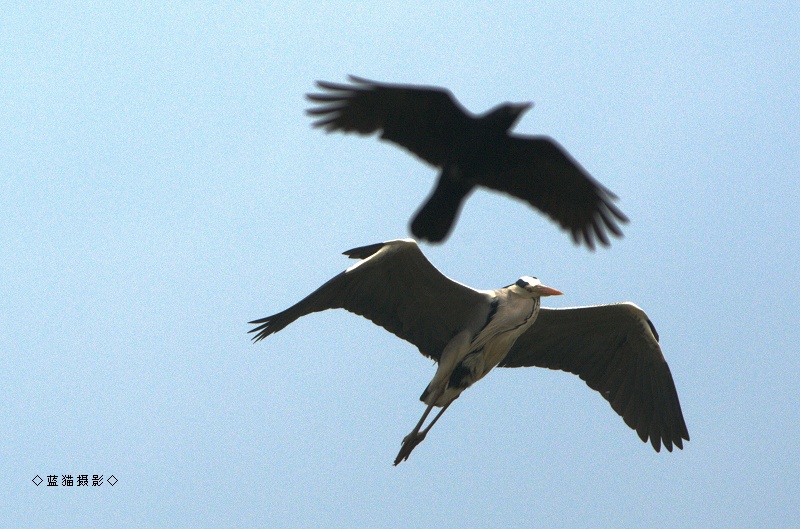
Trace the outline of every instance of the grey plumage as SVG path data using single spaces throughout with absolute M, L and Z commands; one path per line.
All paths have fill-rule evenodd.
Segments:
M 670 370 L 660 348 L 656 329 L 643 310 L 634 304 L 627 303 L 558 309 L 541 308 L 536 324 L 517 340 L 498 367 L 541 367 L 565 371 L 578 375 L 590 388 L 599 392 L 645 443 L 649 439 L 654 449 L 658 452 L 662 443 L 671 452 L 673 445 L 683 449 L 682 440 L 689 440 L 689 434 L 684 421 L 678 396 Z

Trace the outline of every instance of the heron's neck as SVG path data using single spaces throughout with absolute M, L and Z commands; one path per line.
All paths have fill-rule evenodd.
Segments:
M 540 297 L 531 298 L 526 296 L 520 296 L 509 292 L 504 299 L 498 299 L 496 304 L 494 303 L 486 323 L 481 331 L 473 338 L 471 350 L 476 350 L 482 348 L 490 341 L 501 335 L 508 335 L 507 338 L 514 339 L 532 324 L 538 312 L 540 304 Z

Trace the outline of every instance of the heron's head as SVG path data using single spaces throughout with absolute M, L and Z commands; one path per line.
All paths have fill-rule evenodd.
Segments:
M 488 119 L 497 125 L 497 127 L 507 131 L 514 127 L 523 114 L 534 105 L 529 102 L 527 103 L 505 103 L 496 107 L 489 112 Z
M 542 297 L 559 295 L 563 295 L 559 290 L 543 285 L 537 278 L 529 276 L 522 276 L 515 284 L 510 287 L 512 291 L 513 291 L 519 295 L 533 298 L 534 297 Z

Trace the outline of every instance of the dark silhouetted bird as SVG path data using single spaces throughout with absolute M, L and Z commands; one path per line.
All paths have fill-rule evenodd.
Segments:
M 307 111 L 318 119 L 313 124 L 326 130 L 370 134 L 380 130 L 380 138 L 396 143 L 441 170 L 436 187 L 411 222 L 411 231 L 417 238 L 438 243 L 448 236 L 465 199 L 477 185 L 507 193 L 528 202 L 570 232 L 575 243 L 583 242 L 592 250 L 596 239 L 605 246 L 610 245 L 606 230 L 619 237 L 623 234 L 616 222 L 627 222 L 627 217 L 612 203 L 616 196 L 594 179 L 555 141 L 545 136 L 522 136 L 508 133 L 531 104 L 503 104 L 478 117 L 466 111 L 447 90 L 433 87 L 385 84 L 350 76 L 351 86 L 320 81 L 316 84 L 326 92 L 307 94 L 308 98 L 319 105 Z
M 477 290 L 447 278 L 428 261 L 412 239 L 403 239 L 361 247 L 344 252 L 348 257 L 361 260 L 334 277 L 298 303 L 279 313 L 249 323 L 257 324 L 254 340 L 258 341 L 284 328 L 300 317 L 327 309 L 342 308 L 364 317 L 418 347 L 421 353 L 438 363 L 437 371 L 420 398 L 428 406 L 409 436 L 405 437 L 394 465 L 406 459 L 452 402 L 467 388 L 495 367 L 545 367 L 574 373 L 602 395 L 643 441 L 649 440 L 657 452 L 663 444 L 670 451 L 689 438 L 672 376 L 659 346 L 655 329 L 645 313 L 632 303 L 561 309 L 540 308 L 540 297 L 562 294 L 558 290 L 545 286 L 536 278 L 524 276 L 512 285 L 494 290 Z M 423 431 L 422 426 L 434 406 L 442 408 Z

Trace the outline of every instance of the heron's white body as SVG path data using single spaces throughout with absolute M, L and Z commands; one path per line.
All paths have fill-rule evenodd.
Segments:
M 540 304 L 540 297 L 532 297 L 514 284 L 511 288 L 497 290 L 493 292 L 491 304 L 497 309 L 490 313 L 484 326 L 476 333 L 464 330 L 452 338 L 442 353 L 436 373 L 420 399 L 427 404 L 442 407 L 452 402 L 468 387 L 482 378 L 502 361 L 518 337 L 522 334 L 535 322 Z M 460 365 L 469 372 L 457 386 L 449 385 L 454 370 Z M 431 401 L 441 387 L 445 386 L 438 399 Z

